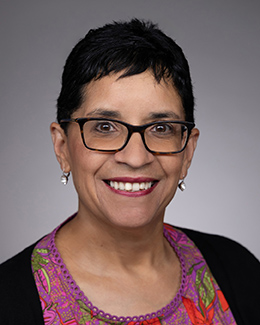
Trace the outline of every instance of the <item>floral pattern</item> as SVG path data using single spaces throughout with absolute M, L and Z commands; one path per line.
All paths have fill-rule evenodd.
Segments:
M 34 249 L 31 260 L 32 268 L 41 303 L 45 325 L 53 325 L 57 324 L 68 325 L 104 325 L 108 324 L 119 325 L 156 325 L 177 324 L 204 325 L 223 324 L 236 324 L 234 318 L 227 302 L 223 294 L 216 281 L 213 277 L 202 255 L 194 243 L 182 232 L 169 225 L 164 224 L 164 235 L 172 246 L 180 260 L 182 268 L 182 282 L 178 293 L 172 302 L 160 310 L 148 315 L 132 317 L 119 317 L 108 314 L 94 306 L 92 304 L 76 284 L 63 262 L 57 249 L 54 242 L 55 235 L 59 227 L 40 241 Z

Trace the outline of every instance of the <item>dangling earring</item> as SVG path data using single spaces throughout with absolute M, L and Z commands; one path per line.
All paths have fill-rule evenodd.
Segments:
M 178 185 L 179 189 L 182 191 L 184 191 L 186 189 L 186 185 L 184 181 L 184 176 L 183 178 Z
M 63 185 L 67 185 L 69 179 L 70 173 L 71 172 L 65 173 L 63 170 L 61 178 L 60 179 L 60 180 Z

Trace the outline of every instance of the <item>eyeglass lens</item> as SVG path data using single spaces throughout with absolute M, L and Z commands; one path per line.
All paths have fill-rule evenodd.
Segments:
M 85 143 L 88 148 L 96 150 L 117 150 L 123 147 L 128 139 L 129 132 L 127 126 L 118 122 L 105 120 L 88 120 L 83 127 L 83 134 Z M 188 128 L 184 125 L 166 121 L 150 125 L 145 129 L 144 134 L 145 142 L 150 151 L 161 152 L 159 153 L 180 151 L 184 148 L 188 137 Z

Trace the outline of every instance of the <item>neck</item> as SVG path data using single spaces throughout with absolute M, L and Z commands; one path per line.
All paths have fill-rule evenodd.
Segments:
M 113 266 L 114 268 L 137 269 L 151 266 L 155 267 L 160 265 L 161 262 L 172 254 L 172 249 L 163 235 L 163 225 L 162 221 L 153 223 L 139 227 L 128 228 L 116 227 L 106 223 L 98 224 L 96 221 L 92 222 L 79 213 L 75 218 L 63 226 L 57 234 L 56 241 L 58 249 L 63 253 L 69 256 L 82 265 L 87 264 L 91 259 L 93 265 L 99 265 L 100 270 Z

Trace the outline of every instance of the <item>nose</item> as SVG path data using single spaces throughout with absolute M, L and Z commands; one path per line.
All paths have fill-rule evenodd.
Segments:
M 146 150 L 140 134 L 138 133 L 133 133 L 129 141 L 124 149 L 116 153 L 115 154 L 115 159 L 117 162 L 124 163 L 132 167 L 133 168 L 140 168 L 148 164 L 149 164 L 155 159 L 153 154 Z

